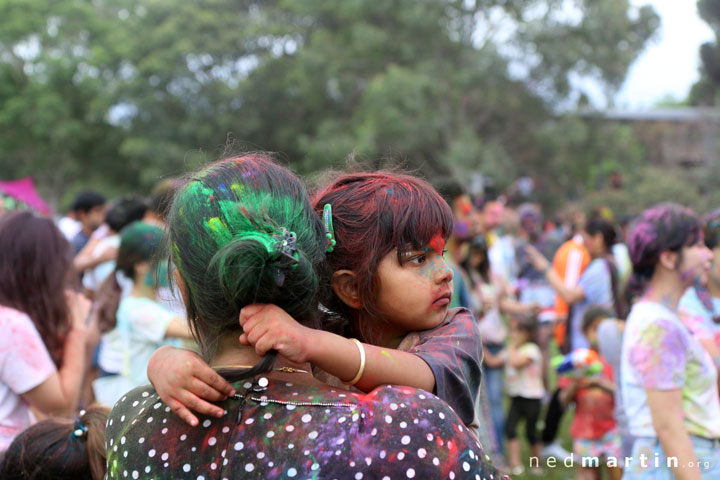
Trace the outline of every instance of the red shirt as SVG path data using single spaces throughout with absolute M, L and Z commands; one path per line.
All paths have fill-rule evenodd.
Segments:
M 570 434 L 573 439 L 598 440 L 617 425 L 614 415 L 614 395 L 606 390 L 596 387 L 583 388 L 578 391 L 575 399 L 576 405 L 575 416 L 570 428 Z M 613 382 L 613 374 L 612 367 L 601 357 L 603 365 L 602 376 Z

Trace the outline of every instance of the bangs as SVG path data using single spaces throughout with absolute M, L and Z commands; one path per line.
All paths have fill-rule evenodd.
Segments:
M 397 181 L 378 190 L 376 195 L 378 218 L 378 231 L 383 239 L 384 246 L 397 249 L 399 255 L 410 250 L 420 250 L 432 243 L 434 238 L 440 237 L 446 242 L 452 233 L 453 223 L 452 211 L 449 206 L 429 184 L 417 178 L 413 178 L 408 181 Z

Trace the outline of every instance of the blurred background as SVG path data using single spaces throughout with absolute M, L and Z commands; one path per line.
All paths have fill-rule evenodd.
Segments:
M 273 150 L 302 175 L 346 165 L 349 154 L 372 167 L 399 164 L 431 178 L 452 176 L 463 180 L 473 194 L 536 201 L 551 211 L 574 199 L 589 208 L 602 205 L 628 215 L 660 200 L 672 199 L 704 211 L 720 202 L 718 152 L 720 110 L 715 109 L 720 81 L 720 0 L 417 0 L 269 1 L 211 0 L 202 2 L 158 0 L 0 0 L 0 181 L 32 178 L 24 183 L 0 184 L 8 207 L 19 200 L 32 203 L 33 184 L 51 211 L 64 211 L 80 188 L 91 186 L 110 197 L 132 191 L 146 194 L 159 179 L 174 177 L 228 150 Z

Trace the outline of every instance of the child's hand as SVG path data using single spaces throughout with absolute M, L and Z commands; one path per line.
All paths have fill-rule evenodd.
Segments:
M 310 361 L 310 348 L 315 330 L 301 325 L 283 310 L 277 306 L 266 304 L 255 304 L 247 306 L 241 310 L 239 320 L 244 332 L 239 338 L 241 344 L 254 347 L 258 355 L 262 356 L 272 349 L 277 350 L 279 354 L 291 361 L 300 364 Z
M 172 411 L 186 422 L 192 426 L 197 426 L 199 422 L 197 418 L 190 410 L 194 411 L 200 414 L 215 417 L 221 417 L 225 414 L 223 409 L 210 403 L 224 400 L 229 396 L 235 395 L 235 389 L 196 354 L 187 350 L 168 346 L 164 346 L 157 350 L 152 356 L 148 365 L 147 373 L 150 381 L 163 402 L 170 407 Z

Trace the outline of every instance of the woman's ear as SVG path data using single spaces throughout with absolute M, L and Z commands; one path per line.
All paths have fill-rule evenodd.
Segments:
M 668 270 L 673 271 L 677 268 L 679 260 L 679 253 L 667 250 L 666 250 L 660 253 L 659 260 L 659 265 Z
M 185 306 L 187 309 L 188 303 L 187 295 L 188 297 L 187 288 L 183 278 L 180 273 L 176 268 L 173 273 L 173 276 L 176 283 L 177 287 L 181 294 Z
M 362 306 L 357 287 L 356 278 L 356 274 L 349 270 L 338 270 L 333 275 L 331 281 L 331 286 L 334 292 L 341 300 L 345 304 L 354 309 L 360 309 Z

